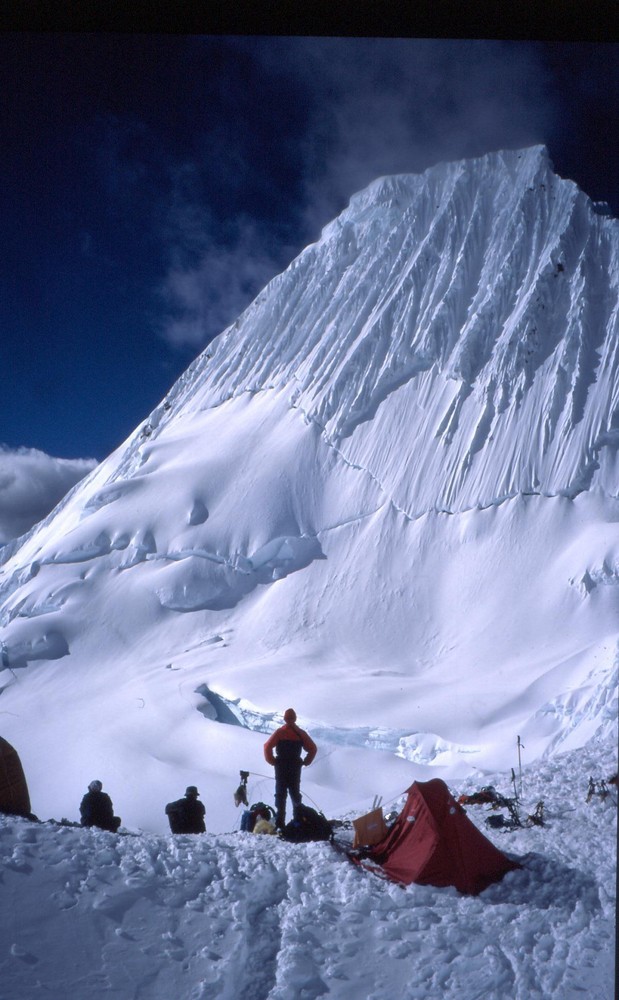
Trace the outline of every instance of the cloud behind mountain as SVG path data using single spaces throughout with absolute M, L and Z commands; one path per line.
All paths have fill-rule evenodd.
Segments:
M 65 459 L 52 457 L 36 449 L 29 448 L 11 449 L 0 446 L 0 544 L 4 544 L 28 531 L 34 524 L 43 519 L 74 485 L 96 466 L 97 462 L 93 459 Z

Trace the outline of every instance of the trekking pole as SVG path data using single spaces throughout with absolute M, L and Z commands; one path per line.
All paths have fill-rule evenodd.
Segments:
M 522 777 L 521 754 L 521 749 L 525 748 L 521 741 L 519 734 L 517 737 L 518 758 L 519 764 L 519 779 L 520 797 L 522 794 Z

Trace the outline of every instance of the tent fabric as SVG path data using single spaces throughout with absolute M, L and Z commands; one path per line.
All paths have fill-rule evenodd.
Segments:
M 486 838 L 469 819 L 441 779 L 433 779 L 426 782 L 415 782 L 409 789 L 405 806 L 385 838 L 368 851 L 367 857 L 380 865 L 384 873 L 394 881 L 407 885 L 413 882 L 441 887 L 454 886 L 463 893 L 476 895 L 493 882 L 500 880 L 505 873 L 521 866 L 507 857 Z
M 31 816 L 31 808 L 29 794 L 24 772 L 17 752 L 6 740 L 0 737 L 0 812 L 15 815 L 27 817 Z

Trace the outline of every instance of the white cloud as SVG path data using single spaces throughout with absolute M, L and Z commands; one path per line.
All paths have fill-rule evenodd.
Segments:
M 65 459 L 52 457 L 36 449 L 22 448 L 12 450 L 0 445 L 0 544 L 4 544 L 28 531 L 32 526 L 45 517 L 71 488 L 98 464 L 95 459 Z
M 208 245 L 208 232 L 204 231 L 201 236 L 205 244 L 199 264 L 187 267 L 178 261 L 169 271 L 161 293 L 169 310 L 162 334 L 165 340 L 174 346 L 201 346 L 228 326 L 244 310 L 271 278 L 281 271 L 287 261 L 277 260 L 265 251 L 266 238 L 261 239 L 254 224 L 247 222 L 237 224 L 237 233 L 231 245 L 223 246 L 214 242 Z
M 316 45 L 314 40 L 299 40 L 295 52 L 297 72 L 312 79 L 325 98 L 315 102 L 315 115 L 306 160 L 306 216 L 309 226 L 321 226 L 342 208 L 351 195 L 381 175 L 420 172 L 439 162 L 477 156 L 503 148 L 523 147 L 545 141 L 557 109 L 550 95 L 549 78 L 534 45 L 497 41 L 405 39 L 330 39 Z
M 303 246 L 319 237 L 321 228 L 343 209 L 351 196 L 380 175 L 420 172 L 440 161 L 472 157 L 503 148 L 514 148 L 545 142 L 558 109 L 550 93 L 550 78 L 535 44 L 470 40 L 272 37 L 234 40 L 234 44 L 265 78 L 279 81 L 283 99 L 292 88 L 297 100 L 307 97 L 306 115 L 296 134 L 272 137 L 271 159 L 285 168 L 300 163 L 297 246 L 282 246 L 278 216 L 231 216 L 224 226 L 215 219 L 200 182 L 198 162 L 187 160 L 176 171 L 173 202 L 168 213 L 166 235 L 171 247 L 171 263 L 161 291 L 167 309 L 160 335 L 173 346 L 201 347 L 235 320 L 270 279 L 286 267 Z M 213 137 L 209 149 L 222 171 L 234 172 L 242 184 L 257 169 L 249 158 L 241 127 L 232 119 L 220 137 Z

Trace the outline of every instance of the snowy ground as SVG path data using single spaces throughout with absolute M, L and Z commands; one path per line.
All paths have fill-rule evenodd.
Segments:
M 526 814 L 543 798 L 547 825 L 508 832 L 486 829 L 487 806 L 468 806 L 467 813 L 499 847 L 522 861 L 523 867 L 475 898 L 461 896 L 453 889 L 412 886 L 404 889 L 356 868 L 328 844 L 292 845 L 271 838 L 238 833 L 176 837 L 134 833 L 118 835 L 0 817 L 0 879 L 4 903 L 0 918 L 0 1000 L 96 1000 L 111 997 L 121 1000 L 308 1000 L 327 995 L 341 1000 L 398 996 L 413 1000 L 504 1000 L 574 1000 L 585 996 L 608 1000 L 614 995 L 616 852 L 616 796 L 585 802 L 589 777 L 606 778 L 616 770 L 616 743 L 607 739 L 533 765 L 523 771 L 523 807 Z M 511 794 L 507 774 L 486 776 L 504 794 Z M 456 794 L 476 788 L 470 780 L 450 787 Z

